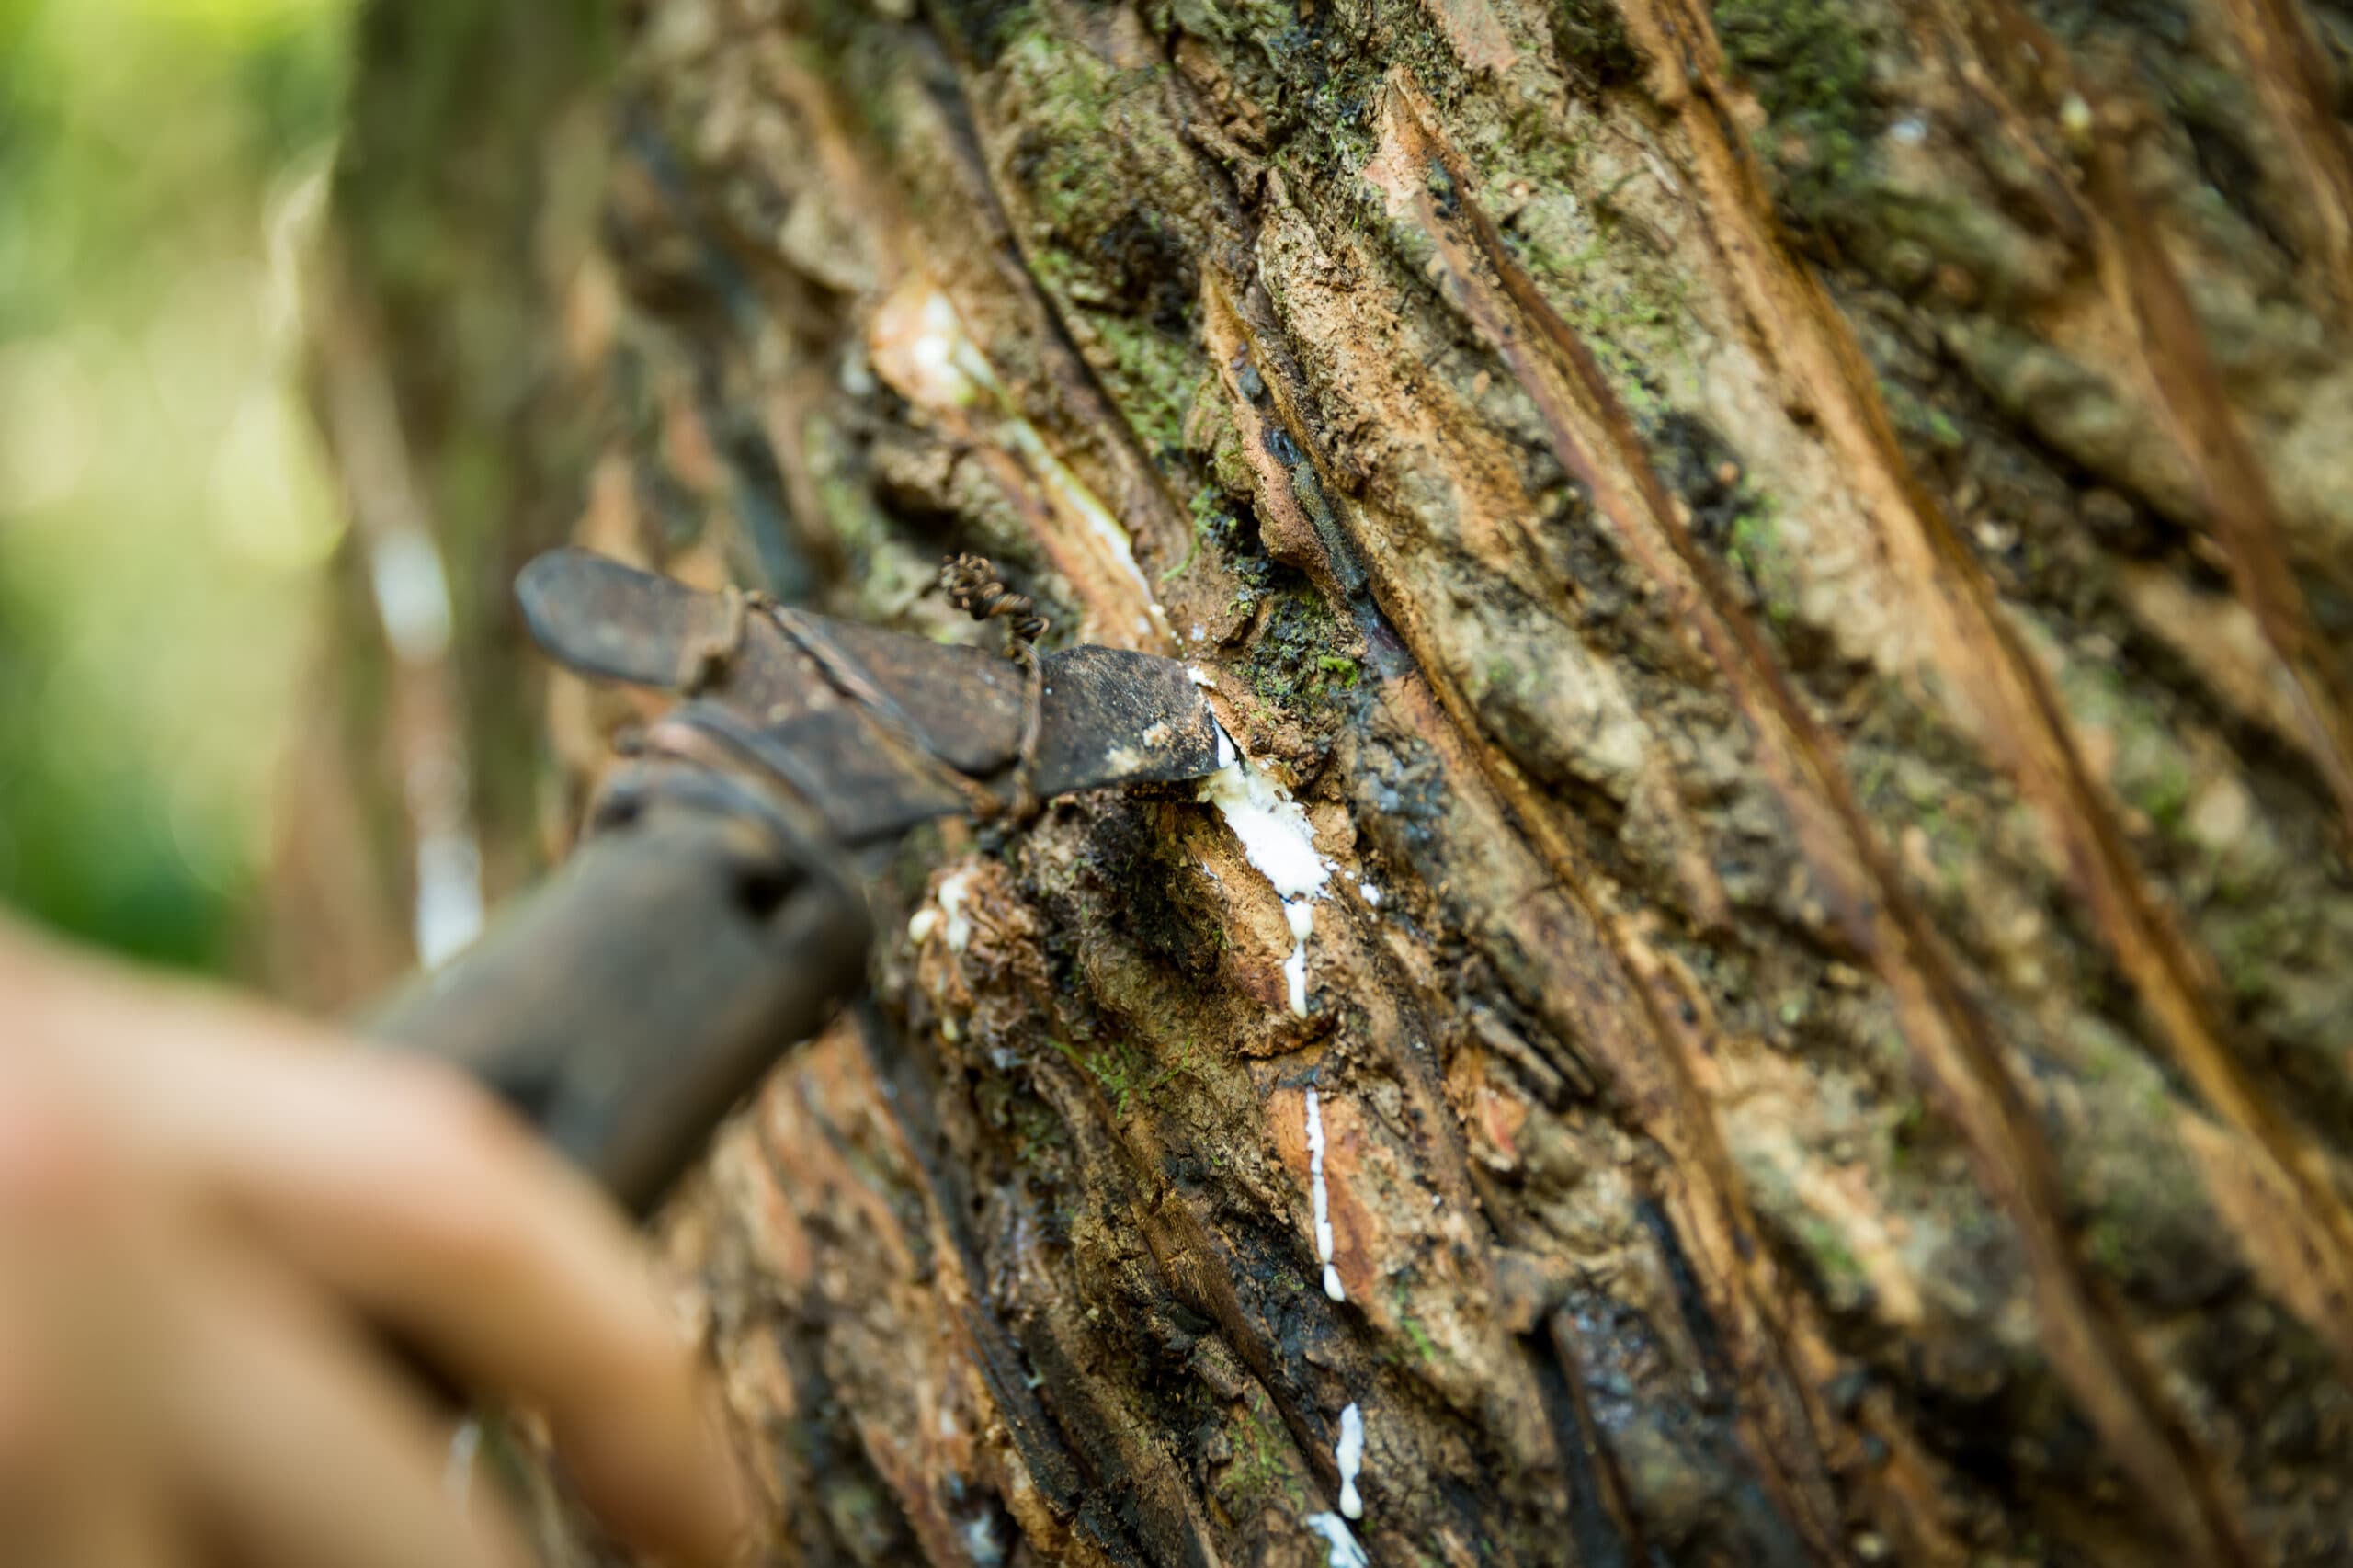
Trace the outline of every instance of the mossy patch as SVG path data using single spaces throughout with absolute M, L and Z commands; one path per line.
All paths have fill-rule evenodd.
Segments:
M 1295 1515 L 1310 1508 L 1310 1498 L 1297 1470 L 1295 1449 L 1269 1406 L 1265 1408 L 1263 1395 L 1252 1400 L 1224 1429 L 1232 1456 L 1217 1483 L 1219 1497 L 1229 1515 L 1241 1517 L 1270 1506 L 1280 1506 Z
M 1776 627 L 1785 629 L 1797 618 L 1800 584 L 1797 563 L 1779 535 L 1770 499 L 1761 496 L 1735 516 L 1727 533 L 1726 558 L 1752 586 L 1768 618 Z
M 1794 1225 L 1795 1239 L 1820 1282 L 1826 1304 L 1836 1312 L 1850 1312 L 1867 1308 L 1872 1298 L 1867 1273 L 1845 1234 L 1834 1222 L 1815 1213 L 1802 1214 Z
M 2114 665 L 2086 660 L 2072 663 L 2062 676 L 2062 688 L 2068 705 L 2081 722 L 2107 731 L 2114 743 L 2108 781 L 2118 796 L 2141 813 L 2156 832 L 2171 842 L 2186 838 L 2186 817 L 2197 785 L 2190 756 L 2154 699 L 2127 685 Z
M 1967 441 L 1957 423 L 1944 410 L 1931 405 L 1903 382 L 1883 376 L 1880 383 L 1882 399 L 1893 422 L 1903 435 L 1949 452 L 1960 450 Z
M 2234 1276 L 2240 1264 L 2197 1166 L 2175 1130 L 2178 1104 L 2164 1072 L 2129 1040 L 2103 1025 L 2087 1022 L 2075 1032 L 2076 1078 L 2084 1092 L 2059 1103 L 2071 1107 L 2065 1136 L 2058 1141 L 2069 1186 L 2081 1208 L 2083 1245 L 2090 1257 L 2133 1294 L 2175 1309 L 2202 1299 Z
M 1182 451 L 1185 422 L 1208 366 L 1195 331 L 1199 273 L 1188 244 L 1155 192 L 1179 190 L 1192 169 L 1188 154 L 1168 140 L 1152 71 L 1119 71 L 1069 40 L 1040 29 L 1008 45 L 999 68 L 1007 121 L 1021 127 L 1006 164 L 1012 182 L 1026 199 L 1025 243 L 1034 277 L 1061 310 L 1077 343 L 1150 456 L 1163 461 Z
M 1203 1064 L 1199 1047 L 1188 1038 L 1171 1058 L 1155 1058 L 1144 1045 L 1124 1040 L 1094 1042 L 1081 1046 L 1052 1038 L 1048 1043 L 1061 1055 L 1086 1073 L 1108 1099 L 1116 1114 L 1124 1119 L 1132 1111 L 1147 1108 L 1163 1089 L 1176 1080 L 1198 1070 Z
M 1626 346 L 1617 335 L 1597 331 L 1586 337 L 1587 347 L 1617 397 L 1631 415 L 1638 430 L 1648 436 L 1669 410 L 1664 381 L 1656 370 L 1652 357 Z
M 1413 1292 L 1406 1278 L 1402 1275 L 1392 1280 L 1392 1298 L 1398 1328 L 1404 1343 L 1400 1359 L 1409 1364 L 1434 1365 L 1441 1358 L 1439 1348 L 1419 1318 L 1411 1310 Z
M 1191 340 L 1152 323 L 1103 312 L 1088 312 L 1086 320 L 1105 350 L 1105 359 L 1095 366 L 1149 456 L 1156 458 L 1181 450 L 1183 428 L 1207 363 Z
M 1342 641 L 1341 630 L 1321 595 L 1302 583 L 1273 591 L 1259 635 L 1243 669 L 1250 688 L 1263 700 L 1307 717 L 1336 708 L 1358 683 L 1359 665 Z
M 1656 425 L 1653 441 L 1661 471 L 1689 507 L 1694 540 L 1719 557 L 1749 587 L 1776 630 L 1787 633 L 1798 618 L 1803 580 L 1797 555 L 1782 537 L 1774 498 L 1750 484 L 1730 448 L 1711 427 L 1686 412 L 1665 413 Z
M 1005 51 L 997 70 L 1013 121 L 1022 127 L 1009 160 L 1009 169 L 1040 220 L 1055 230 L 1078 229 L 1117 187 L 1108 178 L 1119 163 L 1118 144 L 1108 134 L 1117 95 L 1111 69 L 1079 49 L 1040 28 L 1021 35 Z
M 1877 40 L 1869 11 L 1840 0 L 1721 0 L 1713 8 L 1717 30 L 1728 58 L 1747 81 L 1771 119 L 1763 135 L 1768 160 L 1782 175 L 1784 205 L 1807 228 L 1829 227 L 1840 218 L 1842 205 L 1859 179 L 1869 151 L 1886 118 L 1873 90 L 1871 59 Z

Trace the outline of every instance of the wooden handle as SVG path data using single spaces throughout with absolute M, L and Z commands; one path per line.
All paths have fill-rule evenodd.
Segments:
M 457 1062 L 497 1093 L 638 1215 L 643 1215 L 702 1148 L 714 1127 L 785 1050 L 820 1028 L 832 1006 L 862 983 L 871 926 L 847 879 L 808 871 L 779 854 L 774 835 L 750 817 L 700 809 L 656 808 L 625 828 L 587 840 L 560 872 L 500 919 L 479 942 L 438 970 L 414 977 L 364 1027 L 375 1040 Z

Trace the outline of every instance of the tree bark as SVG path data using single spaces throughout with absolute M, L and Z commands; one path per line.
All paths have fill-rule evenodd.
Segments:
M 411 892 L 419 756 L 453 775 L 494 894 L 551 853 L 627 707 L 525 659 L 502 584 L 529 551 L 561 537 L 709 584 L 729 576 L 840 614 L 964 637 L 926 584 L 946 552 L 995 555 L 1073 639 L 1153 649 L 1196 665 L 1280 830 L 1311 835 L 1324 881 L 1279 892 L 1218 801 L 1167 788 L 1063 802 L 1029 828 L 926 832 L 878 874 L 874 997 L 779 1068 L 661 1223 L 767 1484 L 773 1552 L 788 1563 L 1339 1564 L 1346 1412 L 1362 1424 L 1359 1542 L 1371 1563 L 2336 1562 L 2353 1538 L 2353 14 L 2337 0 L 642 0 L 600 27 L 592 1 L 480 9 L 447 1 L 370 10 L 323 299 L 319 400 L 362 515 L 404 474 L 458 587 L 439 662 L 342 639 L 354 692 L 438 682 L 394 734 L 335 737 L 343 778 L 390 754 L 410 781 L 341 841 Z

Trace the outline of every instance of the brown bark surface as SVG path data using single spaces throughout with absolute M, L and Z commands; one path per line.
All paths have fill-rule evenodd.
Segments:
M 376 7 L 367 31 L 320 373 L 381 377 L 401 456 L 459 584 L 454 665 L 432 687 L 494 889 L 557 843 L 626 703 L 542 675 L 523 654 L 500 587 L 520 558 L 560 537 L 707 583 L 732 576 L 841 615 L 977 637 L 925 587 L 946 552 L 996 555 L 1071 638 L 1154 649 L 1195 664 L 1254 767 L 1297 803 L 1324 864 L 1294 1011 L 1290 915 L 1220 810 L 1178 789 L 1063 802 L 1029 829 L 926 832 L 878 873 L 875 1000 L 781 1066 L 663 1222 L 769 1484 L 777 1559 L 796 1563 L 1302 1565 L 1346 1560 L 1304 1521 L 1336 1508 L 1343 1411 L 1363 1419 L 1361 1549 L 1373 1563 L 2341 1562 L 2353 1548 L 2353 10 L 2304 0 L 643 0 L 591 48 L 588 6 Z M 1326 1295 L 1315 1234 L 1312 1094 L 1342 1301 Z M 397 797 L 372 841 L 401 886 Z

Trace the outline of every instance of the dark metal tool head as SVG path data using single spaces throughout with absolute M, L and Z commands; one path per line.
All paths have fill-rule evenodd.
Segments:
M 1027 603 L 972 562 L 959 600 L 991 613 L 1023 608 L 1012 658 L 795 612 L 737 593 L 711 594 L 569 549 L 540 557 L 521 574 L 517 592 L 533 636 L 561 663 L 589 676 L 684 693 L 687 699 L 647 732 L 643 756 L 612 779 L 577 853 L 463 954 L 402 988 L 370 1024 L 377 1038 L 463 1064 L 633 1210 L 648 1210 L 783 1049 L 812 1032 L 865 979 L 871 917 L 846 852 L 937 815 L 1020 809 L 1030 801 L 1091 787 L 1200 777 L 1218 767 L 1222 736 L 1200 693 L 1182 665 L 1149 655 L 1084 646 L 1036 659 Z
M 688 691 L 722 709 L 757 747 L 759 763 L 789 782 L 846 846 L 871 842 L 932 817 L 965 812 L 1024 782 L 1038 800 L 1099 786 L 1203 778 L 1220 767 L 1219 729 L 1197 683 L 1176 661 L 1138 653 L 1084 645 L 1043 656 L 1037 744 L 1018 781 L 1028 692 L 1024 669 L 989 652 L 777 608 L 737 595 L 707 593 L 583 551 L 563 549 L 539 556 L 518 577 L 517 595 L 533 637 L 556 660 L 585 675 L 651 687 Z

